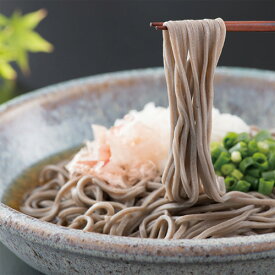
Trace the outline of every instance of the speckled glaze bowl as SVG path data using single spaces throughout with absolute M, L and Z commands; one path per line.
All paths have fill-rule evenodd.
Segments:
M 11 250 L 28 264 L 47 274 L 207 274 L 275 274 L 275 234 L 245 237 L 201 240 L 160 240 L 110 236 L 93 233 L 86 233 L 76 230 L 61 227 L 29 217 L 12 209 L 4 204 L 5 194 L 14 180 L 24 170 L 39 161 L 49 156 L 81 144 L 83 140 L 93 138 L 89 124 L 95 123 L 111 125 L 117 117 L 122 117 L 129 109 L 139 109 L 149 101 L 154 101 L 159 105 L 167 105 L 165 82 L 162 69 L 145 69 L 94 76 L 51 86 L 18 98 L 0 107 L 0 202 L 0 236 L 0 240 Z M 249 123 L 267 127 L 275 126 L 275 72 L 233 68 L 221 68 L 216 72 L 215 85 L 215 105 L 223 111 L 229 111 L 239 115 Z

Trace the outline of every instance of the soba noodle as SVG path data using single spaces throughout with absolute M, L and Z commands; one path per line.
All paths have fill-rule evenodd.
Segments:
M 145 179 L 128 188 L 115 188 L 100 180 L 91 176 L 83 176 L 70 178 L 63 165 L 48 165 L 41 172 L 40 180 L 42 185 L 34 190 L 26 199 L 20 211 L 37 218 L 71 228 L 79 229 L 89 232 L 95 232 L 114 235 L 147 238 L 162 238 L 171 239 L 192 238 L 225 237 L 243 235 L 259 234 L 273 232 L 275 225 L 275 200 L 271 198 L 255 192 L 251 193 L 233 192 L 226 193 L 223 197 L 224 202 L 218 203 L 209 198 L 206 194 L 200 194 L 196 203 L 191 208 L 189 202 L 174 202 L 165 197 L 165 187 L 161 182 L 161 177 L 151 180 Z
M 170 21 L 165 23 L 169 32 L 163 32 L 164 42 L 164 64 L 168 93 L 170 114 L 171 132 L 171 151 L 167 165 L 163 175 L 163 181 L 166 186 L 166 192 L 169 199 L 179 201 L 189 199 L 190 203 L 194 203 L 197 201 L 202 185 L 205 193 L 216 201 L 222 201 L 222 196 L 225 191 L 223 182 L 218 182 L 212 163 L 209 148 L 212 123 L 213 91 L 213 84 L 214 72 L 224 44 L 226 29 L 224 22 L 220 19 L 214 20 L 198 20 Z
M 164 174 L 154 178 L 145 178 L 128 187 L 115 187 L 100 179 L 91 175 L 70 175 L 66 169 L 64 163 L 46 166 L 41 172 L 40 179 L 40 186 L 27 195 L 21 207 L 22 212 L 45 221 L 75 229 L 112 235 L 148 238 L 179 239 L 185 238 L 192 239 L 215 238 L 268 233 L 274 231 L 275 223 L 275 202 L 273 193 L 270 197 L 256 192 L 245 193 L 234 191 L 225 193 L 223 181 L 219 181 L 215 175 L 209 150 L 211 122 L 211 113 L 213 101 L 213 79 L 214 71 L 222 49 L 225 37 L 225 26 L 221 19 L 214 20 L 184 21 L 166 22 L 169 31 L 164 32 L 164 59 L 171 117 L 171 151 Z

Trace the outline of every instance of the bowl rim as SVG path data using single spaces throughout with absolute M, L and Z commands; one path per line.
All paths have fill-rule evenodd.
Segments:
M 146 261 L 147 262 L 176 262 L 189 263 L 195 261 L 207 262 L 214 258 L 218 261 L 231 261 L 235 259 L 255 259 L 259 253 L 264 257 L 268 257 L 275 254 L 275 233 L 252 236 L 199 240 L 185 240 L 145 239 L 129 237 L 112 236 L 89 232 L 89 233 L 74 229 L 70 229 L 36 219 L 19 212 L 0 202 L 0 231 L 3 229 L 23 238 L 30 242 L 34 242 L 57 249 L 99 257 L 105 257 L 120 260 Z M 145 76 L 154 76 L 163 74 L 163 68 L 154 68 L 122 71 L 118 72 L 95 75 L 68 81 L 46 87 L 18 97 L 0 106 L 0 119 L 7 111 L 11 112 L 19 106 L 48 95 L 57 94 L 62 95 L 66 88 L 71 87 L 77 87 L 82 84 L 99 83 L 112 79 L 123 79 L 123 80 Z M 269 81 L 275 84 L 275 72 L 263 70 L 233 67 L 219 67 L 217 72 L 226 76 L 241 77 L 250 77 L 262 79 Z

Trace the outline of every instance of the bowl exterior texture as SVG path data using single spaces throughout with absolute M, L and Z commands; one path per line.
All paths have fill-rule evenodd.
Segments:
M 106 74 L 85 78 L 51 86 L 18 98 L 0 107 L 0 241 L 27 263 L 46 274 L 243 274 L 275 274 L 275 233 L 266 235 L 223 239 L 193 240 L 155 240 L 108 236 L 64 228 L 34 219 L 16 211 L 5 205 L 5 192 L 9 189 L 13 182 L 25 169 L 50 156 L 80 145 L 84 140 L 93 139 L 90 124 L 95 123 L 110 126 L 116 118 L 121 117 L 131 109 L 141 109 L 148 101 L 153 101 L 158 105 L 167 106 L 166 88 L 163 69 L 157 68 Z M 275 72 L 233 68 L 218 68 L 215 79 L 215 106 L 224 112 L 229 112 L 239 115 L 250 124 L 255 124 L 265 128 L 275 127 Z

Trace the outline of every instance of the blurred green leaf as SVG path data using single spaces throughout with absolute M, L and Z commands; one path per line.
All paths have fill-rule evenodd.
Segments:
M 14 91 L 16 86 L 15 81 L 11 80 L 3 79 L 0 82 L 0 104 L 5 102 L 13 98 L 14 96 Z
M 5 16 L 1 14 L 0 15 L 0 26 L 7 24 L 8 18 Z
M 14 79 L 16 76 L 16 71 L 11 67 L 10 62 L 15 62 L 19 67 L 23 73 L 28 73 L 29 71 L 28 52 L 50 52 L 53 50 L 53 46 L 38 34 L 34 29 L 47 14 L 45 10 L 42 9 L 37 11 L 23 15 L 22 15 L 20 11 L 15 11 L 10 18 L 0 14 L 0 77 L 8 79 Z
M 25 73 L 29 73 L 30 69 L 29 70 L 28 54 L 27 52 L 22 50 L 23 51 L 18 51 L 17 56 L 18 54 L 18 58 L 17 61 L 19 68 L 20 66 L 21 71 Z
M 47 13 L 48 12 L 44 9 L 40 9 L 40 10 L 30 13 L 27 14 L 23 16 L 22 21 L 22 25 L 23 25 L 27 28 L 32 29 L 36 27 L 40 22 L 42 20 L 46 17 Z
M 14 60 L 14 52 L 8 47 L 3 47 L 1 48 L 0 46 L 0 62 L 3 61 L 9 61 L 9 62 Z
M 25 38 L 25 48 L 30 51 L 33 52 L 41 52 L 39 51 L 46 52 L 50 52 L 53 50 L 53 46 L 43 38 L 37 33 L 33 32 L 29 31 L 31 32 L 27 32 L 24 34 Z
M 9 63 L 2 61 L 0 61 L 0 76 L 1 76 L 6 79 L 11 80 L 15 78 L 16 77 L 16 73 L 15 71 Z

